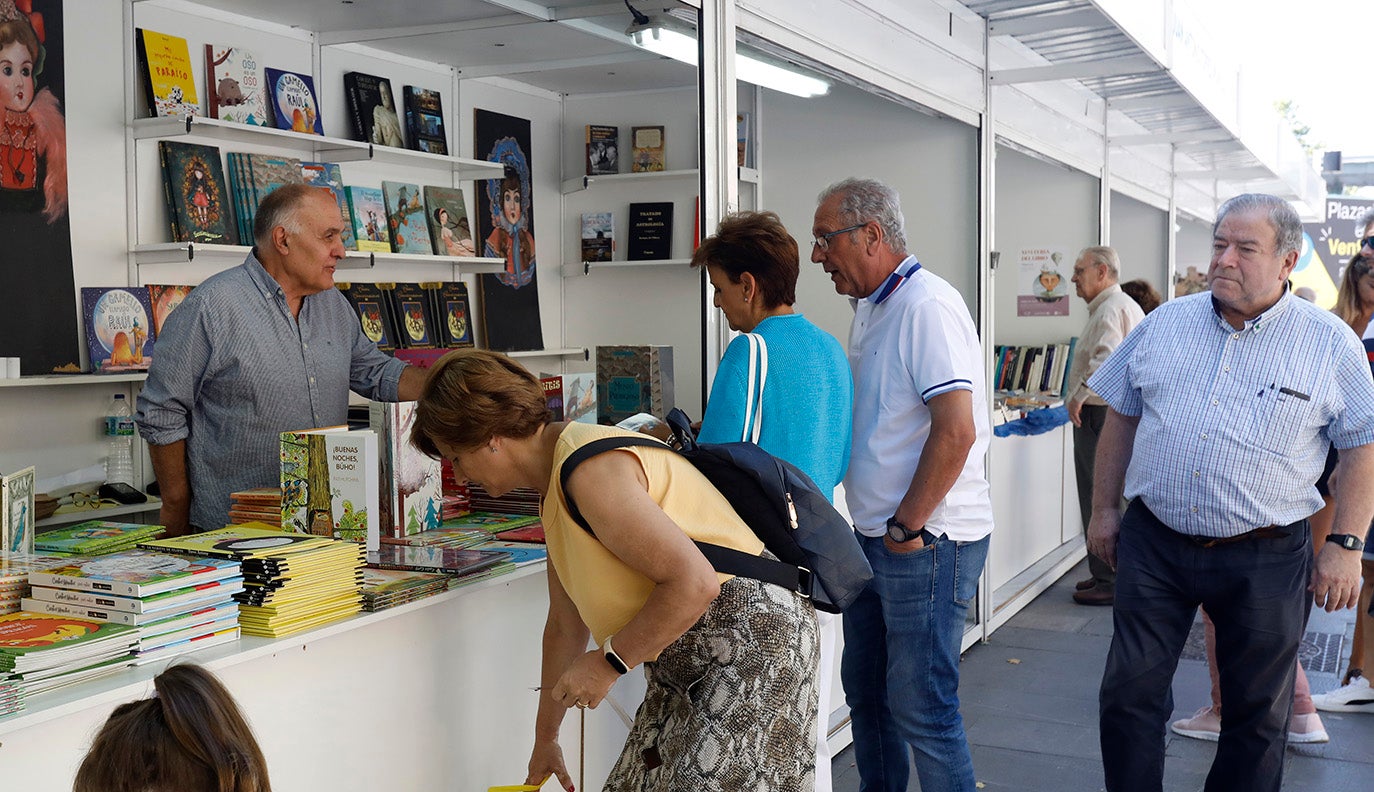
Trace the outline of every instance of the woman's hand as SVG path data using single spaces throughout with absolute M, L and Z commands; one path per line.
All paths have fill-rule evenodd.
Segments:
M 536 740 L 528 766 L 528 773 L 524 783 L 528 785 L 543 785 L 550 775 L 556 775 L 560 785 L 569 792 L 575 792 L 571 777 L 566 768 L 561 748 L 557 742 L 552 740 Z
M 552 699 L 566 707 L 588 707 L 594 710 L 620 676 L 598 649 L 583 654 L 572 663 L 560 678 L 551 695 Z

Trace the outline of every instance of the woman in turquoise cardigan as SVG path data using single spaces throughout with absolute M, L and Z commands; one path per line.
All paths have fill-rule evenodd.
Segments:
M 853 388 L 848 360 L 839 342 L 793 309 L 799 266 L 798 246 L 774 212 L 745 212 L 728 216 L 694 253 L 691 266 L 705 266 L 714 291 L 714 304 L 722 310 L 731 329 L 761 337 L 766 348 L 766 377 L 761 385 L 758 365 L 750 382 L 751 338 L 741 334 L 729 344 L 716 373 L 699 435 L 700 442 L 729 442 L 751 439 L 757 426 L 759 447 L 803 470 L 830 499 L 848 467 L 851 436 Z M 826 740 L 836 627 L 834 617 L 820 612 L 820 657 L 817 671 L 818 711 L 816 742 L 816 792 L 831 792 L 830 756 Z

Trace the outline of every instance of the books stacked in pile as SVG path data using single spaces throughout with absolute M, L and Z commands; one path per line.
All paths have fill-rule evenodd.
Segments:
M 325 624 L 358 613 L 361 604 L 359 585 L 365 547 L 356 543 L 282 531 L 261 523 L 250 523 L 195 535 L 148 541 L 141 546 L 153 550 L 239 560 L 245 580 L 245 589 L 233 596 L 240 604 L 239 622 L 245 634 L 264 637 L 279 637 Z
M 490 539 L 490 533 L 479 528 L 471 527 L 456 527 L 441 525 L 440 527 L 405 537 L 381 537 L 381 544 L 412 546 L 445 547 L 460 549 L 482 543 Z
M 243 589 L 243 577 L 237 560 L 191 557 L 137 549 L 101 556 L 68 558 L 30 572 L 31 594 L 23 600 L 23 611 L 124 625 L 135 629 L 134 665 L 167 658 L 233 641 L 239 637 L 238 608 L 232 597 Z
M 469 483 L 471 507 L 473 510 L 508 514 L 539 515 L 540 498 L 537 490 L 530 488 L 516 488 L 499 497 L 492 495 L 479 484 Z
M 63 616 L 25 612 L 0 615 L 0 677 L 16 687 L 21 698 L 113 674 L 127 667 L 138 635 L 136 629 L 129 626 Z
M 12 680 L 0 678 L 0 718 L 22 711 L 24 707 L 24 702 L 18 684 Z
M 375 555 L 369 555 L 369 568 L 426 572 L 453 576 L 456 580 L 450 581 L 450 587 L 507 573 L 515 569 L 510 554 L 505 552 L 439 547 L 383 545 Z
M 460 496 L 446 494 L 441 497 L 440 516 L 441 522 L 464 516 L 470 512 L 470 501 L 467 495 Z
M 504 552 L 511 556 L 510 561 L 514 568 L 519 568 L 547 560 L 547 549 L 540 544 L 496 539 L 473 546 L 475 550 L 490 552 Z
M 29 595 L 29 574 L 33 569 L 62 563 L 64 559 L 57 556 L 20 554 L 0 557 L 0 615 L 20 611 L 22 599 Z
M 466 483 L 457 481 L 452 465 L 448 460 L 441 460 L 441 490 L 442 494 L 441 505 L 441 521 L 446 522 L 450 520 L 467 514 L 471 509 L 469 488 Z
M 34 551 L 62 556 L 107 554 L 131 549 L 141 540 L 155 537 L 165 532 L 165 528 L 161 526 L 112 522 L 99 520 L 93 520 L 45 532 L 35 537 Z
M 230 494 L 231 502 L 229 516 L 232 524 L 242 524 L 250 522 L 259 522 L 271 525 L 279 525 L 281 518 L 281 490 L 277 487 L 266 487 L 235 492 Z
M 364 569 L 361 591 L 364 610 L 370 612 L 380 611 L 447 591 L 452 578 L 447 575 L 414 571 L 373 569 Z

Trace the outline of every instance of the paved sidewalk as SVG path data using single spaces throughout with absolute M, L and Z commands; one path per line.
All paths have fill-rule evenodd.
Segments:
M 995 633 L 987 645 L 976 645 L 962 657 L 961 701 L 980 789 L 1053 792 L 1104 789 L 1097 729 L 1097 694 L 1112 632 L 1111 608 L 1078 606 L 1070 600 L 1074 581 L 1087 576 L 1085 563 L 1067 575 Z M 1330 743 L 1288 747 L 1284 789 L 1296 792 L 1366 792 L 1374 787 L 1374 714 L 1321 713 Z M 1314 693 L 1336 688 L 1348 654 L 1354 619 L 1353 610 L 1332 614 L 1313 612 L 1302 654 Z M 1201 790 L 1217 744 L 1168 734 L 1165 790 Z M 1201 624 L 1197 623 L 1174 680 L 1175 718 L 1187 717 L 1210 700 L 1207 668 L 1201 657 Z M 834 792 L 853 792 L 859 788 L 851 747 L 833 759 Z M 909 789 L 920 789 L 913 773 Z

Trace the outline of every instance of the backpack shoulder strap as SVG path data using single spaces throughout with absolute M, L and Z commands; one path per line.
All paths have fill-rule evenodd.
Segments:
M 560 468 L 560 484 L 569 513 L 576 523 L 589 533 L 593 533 L 567 489 L 567 483 L 574 470 L 583 462 L 592 457 L 611 450 L 635 446 L 655 447 L 671 451 L 674 450 L 660 441 L 646 436 L 623 436 L 603 438 L 594 440 L 580 447 L 567 457 Z

